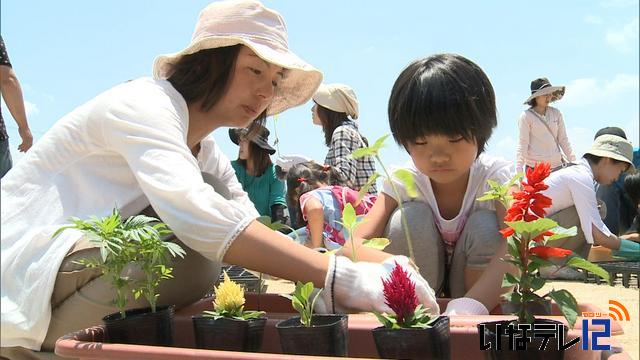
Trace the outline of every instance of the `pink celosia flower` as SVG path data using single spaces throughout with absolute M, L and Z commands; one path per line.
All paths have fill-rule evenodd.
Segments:
M 406 320 L 411 321 L 414 313 L 419 303 L 418 299 L 415 292 L 415 283 L 409 277 L 408 273 L 396 262 L 395 266 L 387 280 L 382 279 L 383 285 L 383 291 L 385 298 L 385 304 L 391 308 L 396 315 L 397 324 L 404 324 Z

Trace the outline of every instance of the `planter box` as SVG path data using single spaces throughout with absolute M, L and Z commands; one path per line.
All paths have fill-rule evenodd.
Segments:
M 65 336 L 57 341 L 55 351 L 59 356 L 84 359 L 207 359 L 271 359 L 282 358 L 279 340 L 275 324 L 294 315 L 289 300 L 275 294 L 263 294 L 260 299 L 261 309 L 267 311 L 268 320 L 265 329 L 261 353 L 251 353 L 205 350 L 195 349 L 195 344 L 191 316 L 211 307 L 212 298 L 205 298 L 177 312 L 174 319 L 174 347 L 164 347 L 102 343 L 105 334 L 102 326 L 85 329 Z M 450 325 L 451 339 L 451 359 L 480 359 L 484 356 L 479 347 L 479 339 L 476 325 L 480 322 L 514 318 L 512 316 L 497 315 L 452 317 Z M 377 354 L 371 330 L 381 325 L 374 316 L 369 314 L 350 314 L 349 319 L 349 356 L 376 358 Z M 597 360 L 608 357 L 600 351 L 583 351 L 579 343 L 565 351 L 565 359 L 590 359 Z M 257 295 L 247 294 L 247 309 L 257 309 Z M 589 304 L 580 304 L 580 311 L 602 313 L 601 309 Z M 569 331 L 568 340 L 582 335 L 580 318 L 575 329 Z M 622 328 L 617 322 L 611 321 L 611 335 L 622 334 Z M 441 307 L 446 306 L 448 299 L 439 299 Z M 550 316 L 549 318 L 565 322 L 561 316 Z M 558 314 L 558 309 L 554 306 L 554 314 Z M 296 358 L 315 358 L 296 356 Z M 615 344 L 611 337 L 611 344 Z

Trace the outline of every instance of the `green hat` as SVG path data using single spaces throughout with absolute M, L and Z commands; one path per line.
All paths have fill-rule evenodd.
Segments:
M 606 134 L 597 137 L 592 145 L 591 149 L 586 152 L 590 154 L 598 156 L 610 158 L 630 164 L 627 172 L 632 172 L 635 168 L 632 161 L 633 159 L 633 147 L 630 141 L 627 140 L 622 137 L 614 135 Z

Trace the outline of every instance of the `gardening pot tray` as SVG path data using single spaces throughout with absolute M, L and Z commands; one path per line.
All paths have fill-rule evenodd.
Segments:
M 275 294 L 263 294 L 260 299 L 261 309 L 267 311 L 268 320 L 264 332 L 264 337 L 261 353 L 233 352 L 195 349 L 195 344 L 191 316 L 211 308 L 213 298 L 205 298 L 176 312 L 174 319 L 174 347 L 117 344 L 103 343 L 105 331 L 103 326 L 97 326 L 65 335 L 57 341 L 55 351 L 59 356 L 84 359 L 219 359 L 271 359 L 282 358 L 278 335 L 275 324 L 294 315 L 289 300 Z M 499 307 L 489 316 L 452 316 L 450 325 L 451 359 L 475 359 L 484 358 L 479 346 L 477 326 L 480 322 L 511 319 L 515 317 L 497 314 Z M 349 357 L 378 358 L 371 330 L 381 325 L 373 314 L 349 314 Z M 579 343 L 565 351 L 565 359 L 589 359 L 598 360 L 607 358 L 608 354 L 604 354 L 598 350 L 583 351 Z M 257 295 L 248 293 L 245 309 L 257 309 Z M 581 318 L 578 318 L 575 329 L 569 331 L 568 339 L 582 335 Z M 600 309 L 590 304 L 579 304 L 579 311 L 603 313 Z M 618 335 L 622 333 L 622 327 L 612 319 L 611 326 L 611 335 Z M 439 299 L 440 308 L 445 308 L 449 299 Z M 545 316 L 566 323 L 561 315 Z M 296 358 L 327 358 L 295 355 Z M 557 307 L 553 306 L 552 314 L 559 314 Z M 618 345 L 613 338 L 608 339 L 613 346 Z M 605 343 L 604 339 L 600 338 L 600 343 Z

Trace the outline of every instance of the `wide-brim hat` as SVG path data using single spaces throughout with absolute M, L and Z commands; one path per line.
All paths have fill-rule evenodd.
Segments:
M 553 94 L 553 96 L 550 102 L 556 101 L 561 99 L 565 92 L 565 86 L 552 86 L 547 78 L 539 78 L 532 81 L 530 87 L 531 91 L 531 95 L 524 101 L 524 104 L 529 104 L 535 97 Z
M 342 113 L 345 113 L 353 119 L 357 119 L 359 114 L 357 97 L 354 90 L 347 85 L 335 83 L 337 84 L 321 84 L 312 98 L 316 103 L 331 110 Z
M 261 128 L 258 133 L 254 138 L 250 140 L 261 148 L 267 151 L 272 156 L 276 151 L 268 142 L 268 137 L 270 133 L 267 128 L 261 126 Z M 230 139 L 234 144 L 239 145 L 240 139 L 248 134 L 248 129 L 229 128 L 229 135 Z
M 168 79 L 173 73 L 173 65 L 177 63 L 182 56 L 195 53 L 202 50 L 236 45 L 241 44 L 246 46 L 262 59 L 272 64 L 287 69 L 285 76 L 279 83 L 273 100 L 267 110 L 267 115 L 274 115 L 307 102 L 315 92 L 322 80 L 322 73 L 296 55 L 289 49 L 286 26 L 280 14 L 273 10 L 267 8 L 257 1 L 222 1 L 211 4 L 201 11 L 189 46 L 177 53 L 161 55 L 155 59 L 153 67 L 153 77 L 159 79 Z
M 607 134 L 596 137 L 591 148 L 585 153 L 587 153 L 601 157 L 607 157 L 616 160 L 628 163 L 630 165 L 626 172 L 632 172 L 636 169 L 633 163 L 633 147 L 630 141 L 619 136 Z

